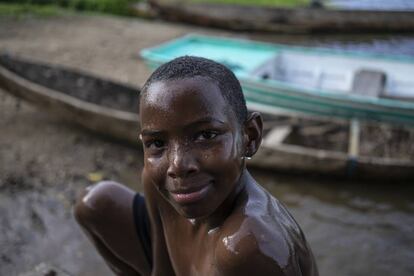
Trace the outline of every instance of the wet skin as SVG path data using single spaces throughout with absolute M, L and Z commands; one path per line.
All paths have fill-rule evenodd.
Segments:
M 253 156 L 261 143 L 262 121 L 259 114 L 253 112 L 243 125 L 238 122 L 235 115 L 223 97 L 217 85 L 207 78 L 195 78 L 153 83 L 142 97 L 140 105 L 141 133 L 144 150 L 144 167 L 142 178 L 152 230 L 153 264 L 153 275 L 317 275 L 317 269 L 310 249 L 299 227 L 284 207 L 266 191 L 261 188 L 246 170 L 244 156 Z

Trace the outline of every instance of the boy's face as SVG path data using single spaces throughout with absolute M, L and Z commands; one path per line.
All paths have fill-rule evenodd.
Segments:
M 218 86 L 213 82 L 205 78 L 198 77 L 185 79 L 153 83 L 148 89 L 140 104 L 141 131 L 144 150 L 144 164 L 143 177 L 144 185 L 155 185 L 166 200 L 182 215 L 188 218 L 195 218 L 207 216 L 214 212 L 234 190 L 240 178 L 244 165 L 241 159 L 244 154 L 242 131 L 234 113 L 224 99 Z

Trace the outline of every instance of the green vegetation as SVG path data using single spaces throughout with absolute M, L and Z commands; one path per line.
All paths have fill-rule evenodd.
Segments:
M 66 0 L 67 6 L 73 9 L 78 10 L 92 11 L 109 13 L 121 15 L 126 15 L 129 13 L 128 8 L 129 4 L 133 2 L 138 2 L 133 0 Z
M 129 13 L 128 7 L 131 2 L 138 2 L 135 0 L 0 0 L 0 15 L 18 16 L 26 14 L 31 14 L 43 16 L 54 15 L 64 13 L 64 9 L 69 10 L 87 11 L 108 13 L 120 15 L 128 15 Z
M 20 17 L 28 15 L 32 15 L 41 17 L 61 15 L 68 12 L 63 9 L 53 5 L 44 5 L 22 4 L 8 4 L 0 3 L 0 16 L 7 17 Z

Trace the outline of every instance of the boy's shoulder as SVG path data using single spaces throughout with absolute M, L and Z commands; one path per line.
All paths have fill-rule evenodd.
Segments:
M 250 193 L 248 198 L 245 203 L 238 207 L 228 219 L 224 225 L 216 248 L 216 254 L 218 265 L 223 271 L 225 275 L 230 275 L 244 273 L 258 273 L 261 275 L 285 275 L 286 270 L 296 271 L 299 267 L 294 257 L 298 251 L 307 251 L 307 245 L 301 230 L 295 221 L 284 206 L 267 192 L 261 188 Z

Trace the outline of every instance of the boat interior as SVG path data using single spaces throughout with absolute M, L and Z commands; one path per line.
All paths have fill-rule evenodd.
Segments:
M 299 146 L 303 150 L 323 150 L 331 152 L 346 154 L 350 156 L 365 156 L 387 158 L 397 158 L 403 160 L 412 160 L 414 149 L 413 143 L 406 143 L 414 138 L 414 132 L 412 128 L 402 127 L 396 127 L 390 124 L 379 124 L 375 122 L 352 120 L 350 123 L 337 121 L 321 120 L 303 117 L 295 117 L 284 115 L 278 115 L 262 114 L 264 120 L 263 129 L 264 133 L 263 138 L 262 145 L 267 148 L 278 149 L 282 146 Z
M 387 98 L 409 100 L 414 100 L 414 80 L 412 76 L 414 72 L 414 62 L 401 57 L 389 57 L 381 55 L 369 55 L 361 53 L 351 53 L 346 51 L 312 48 L 306 48 L 264 44 L 246 41 L 226 40 L 195 35 L 191 35 L 142 52 L 143 57 L 152 57 L 172 58 L 189 54 L 215 60 L 229 67 L 239 77 L 253 77 L 257 79 L 270 80 L 296 87 L 300 90 L 307 89 L 330 93 L 343 94 L 351 94 L 373 98 Z
M 95 103 L 104 106 L 115 109 L 137 113 L 138 112 L 139 90 L 130 86 L 90 75 L 83 72 L 52 65 L 40 63 L 23 59 L 12 55 L 0 53 L 0 66 L 5 68 L 20 77 L 31 82 L 47 88 L 54 92 L 68 95 L 91 103 Z M 113 93 L 114 90 L 118 93 Z
M 414 71 L 414 66 L 408 63 L 390 61 L 365 58 L 359 58 L 352 56 L 342 56 L 322 54 L 283 51 L 274 56 L 258 67 L 253 71 L 251 75 L 262 79 L 268 79 L 303 87 L 335 93 L 341 93 L 346 94 L 350 93 L 372 97 L 390 98 L 407 99 L 414 100 L 414 92 L 411 87 L 414 87 L 414 79 L 410 76 Z

